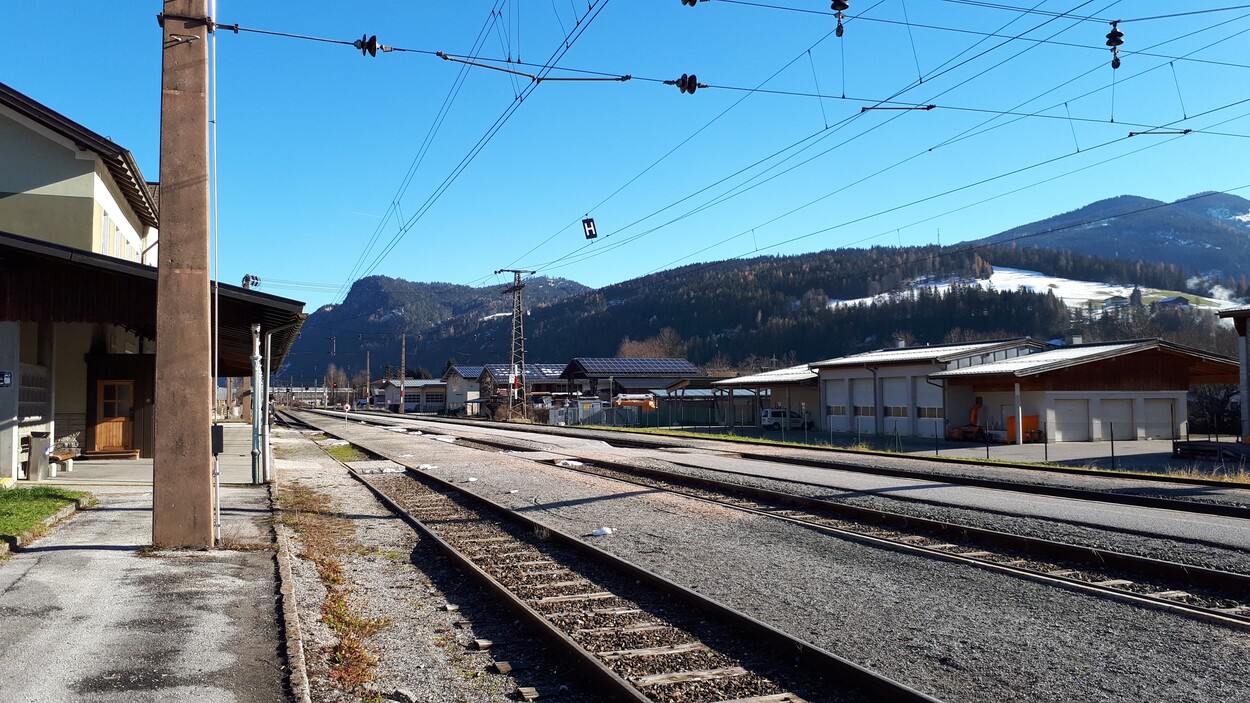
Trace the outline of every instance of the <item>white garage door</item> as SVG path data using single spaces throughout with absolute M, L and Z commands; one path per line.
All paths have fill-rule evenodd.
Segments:
M 1145 434 L 1148 439 L 1174 439 L 1173 408 L 1173 400 L 1166 399 L 1146 399 L 1144 404 L 1145 416 Z
M 1105 399 L 1100 402 L 1103 439 L 1132 440 L 1136 439 L 1136 429 L 1133 420 L 1133 401 L 1129 399 L 1117 399 L 1111 400 Z
M 1089 416 L 1089 404 L 1087 400 L 1056 399 L 1055 404 L 1055 421 L 1054 436 L 1056 441 L 1090 441 Z

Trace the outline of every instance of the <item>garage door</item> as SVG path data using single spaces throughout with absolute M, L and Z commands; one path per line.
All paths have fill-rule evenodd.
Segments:
M 1133 401 L 1129 399 L 1121 399 L 1109 400 L 1105 399 L 1100 402 L 1103 439 L 1128 440 L 1136 440 L 1136 429 L 1133 419 Z
M 1089 405 L 1087 400 L 1075 400 L 1064 399 L 1055 401 L 1055 421 L 1054 436 L 1056 441 L 1090 441 Z
M 1150 439 L 1174 439 L 1173 408 L 1173 401 L 1169 399 L 1146 399 L 1144 408 L 1145 412 L 1145 429 L 1146 437 Z

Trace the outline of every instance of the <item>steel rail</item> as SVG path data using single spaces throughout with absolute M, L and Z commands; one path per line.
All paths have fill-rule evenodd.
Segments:
M 810 671 L 832 672 L 844 678 L 850 686 L 868 693 L 876 700 L 906 703 L 941 703 L 938 699 L 874 672 L 847 659 L 792 636 L 774 627 L 624 559 L 519 513 L 489 499 L 465 490 L 457 485 L 406 465 L 407 474 L 422 482 L 455 495 L 530 530 L 541 530 L 550 539 L 592 561 L 607 565 L 652 588 L 714 618 L 728 627 L 751 637 L 764 648 L 793 653 L 793 666 Z M 405 510 L 396 502 L 358 473 L 348 468 L 351 474 L 412 527 L 428 537 L 478 581 L 502 598 L 509 607 L 545 637 L 589 667 L 593 680 L 614 696 L 627 700 L 651 703 L 651 699 L 640 696 L 630 683 L 618 676 L 527 604 Z M 346 440 L 379 456 L 386 456 L 363 440 Z M 313 425 L 319 432 L 345 439 L 330 429 Z M 403 466 L 405 461 L 392 459 Z
M 583 459 L 590 467 L 559 467 L 604 478 L 592 468 L 598 466 L 667 483 L 831 514 L 892 529 L 948 534 L 954 538 L 1000 549 L 1024 552 L 1032 556 L 1071 562 L 1095 569 L 1128 572 L 1177 584 L 1235 594 L 1225 598 L 1236 601 L 1236 595 L 1250 593 L 1250 576 L 1090 547 L 1086 547 L 828 501 L 766 489 L 591 458 L 558 451 L 572 459 Z M 812 519 L 772 513 L 766 508 L 753 508 L 659 486 L 663 490 L 718 505 L 783 520 L 850 539 L 915 554 L 964 563 L 1093 594 L 1170 611 L 1227 626 L 1250 629 L 1250 616 L 1224 611 L 1032 569 L 1001 563 L 985 557 L 976 557 L 826 525 Z M 512 451 L 518 447 L 505 441 L 473 438 L 467 441 Z M 657 489 L 655 485 L 609 475 L 610 479 Z
M 1118 470 L 1089 469 L 1059 465 L 998 461 L 984 462 L 955 457 L 920 454 L 895 455 L 876 452 L 866 452 L 820 445 L 803 445 L 786 443 L 776 445 L 780 448 L 826 453 L 848 454 L 866 456 L 882 456 L 947 465 L 1018 469 L 1041 474 L 1054 474 L 1060 476 L 1079 476 L 1212 487 L 1217 488 L 1250 490 L 1250 484 L 1182 476 L 1150 475 Z M 662 439 L 649 439 L 653 436 L 608 429 L 533 425 L 521 426 L 485 420 L 472 420 L 444 417 L 423 417 L 419 420 L 468 427 L 486 425 L 494 428 L 558 436 L 584 437 L 588 434 L 614 434 L 609 443 L 621 447 L 663 449 L 671 446 Z M 681 435 L 657 435 L 661 437 L 699 441 L 725 442 L 738 445 L 759 446 L 758 442 L 751 442 L 741 437 L 709 434 L 698 438 Z M 907 475 L 924 478 L 947 476 L 911 470 Z M 367 411 L 363 413 L 380 419 L 387 417 L 389 413 Z M 848 464 L 839 468 L 852 471 L 861 469 L 858 465 Z

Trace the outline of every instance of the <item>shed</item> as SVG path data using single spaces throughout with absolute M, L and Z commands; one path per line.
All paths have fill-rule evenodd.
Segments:
M 819 415 L 820 399 L 818 373 L 807 364 L 772 370 L 750 375 L 716 381 L 711 384 L 716 389 L 738 389 L 752 391 L 755 395 L 755 408 L 757 412 L 751 424 L 758 422 L 758 411 L 765 407 L 783 408 L 812 417 Z
M 1192 385 L 1235 382 L 1238 368 L 1234 359 L 1157 339 L 1116 342 L 1074 345 L 971 367 L 935 372 L 929 378 L 946 385 L 948 401 L 955 399 L 952 412 L 981 406 L 981 423 L 989 427 L 994 438 L 1017 442 L 1029 439 L 1026 424 L 1036 417 L 1038 437 L 1060 441 L 1172 439 L 1180 435 L 1187 416 L 1187 393 Z
M 452 412 L 458 412 L 466 409 L 469 402 L 478 398 L 480 394 L 478 379 L 484 367 L 459 364 L 450 364 L 440 379 L 446 383 L 446 410 Z
M 1025 337 L 984 342 L 888 348 L 816 362 L 809 365 L 818 375 L 824 430 L 932 437 L 945 435 L 947 417 L 962 418 L 963 409 L 951 416 L 948 399 L 940 383 L 930 383 L 929 375 L 935 372 L 968 367 L 1034 353 L 1048 346 Z
M 667 387 L 678 381 L 705 378 L 706 374 L 686 359 L 668 358 L 602 358 L 580 357 L 572 360 L 563 371 L 562 377 L 578 387 L 586 387 L 590 393 L 606 399 L 610 394 L 620 392 L 634 392 Z

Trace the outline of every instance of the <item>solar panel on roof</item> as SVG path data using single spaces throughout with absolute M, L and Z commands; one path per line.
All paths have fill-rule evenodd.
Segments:
M 575 360 L 587 374 L 600 375 L 667 376 L 702 376 L 701 371 L 687 360 L 666 358 L 637 359 L 627 358 L 582 358 Z

